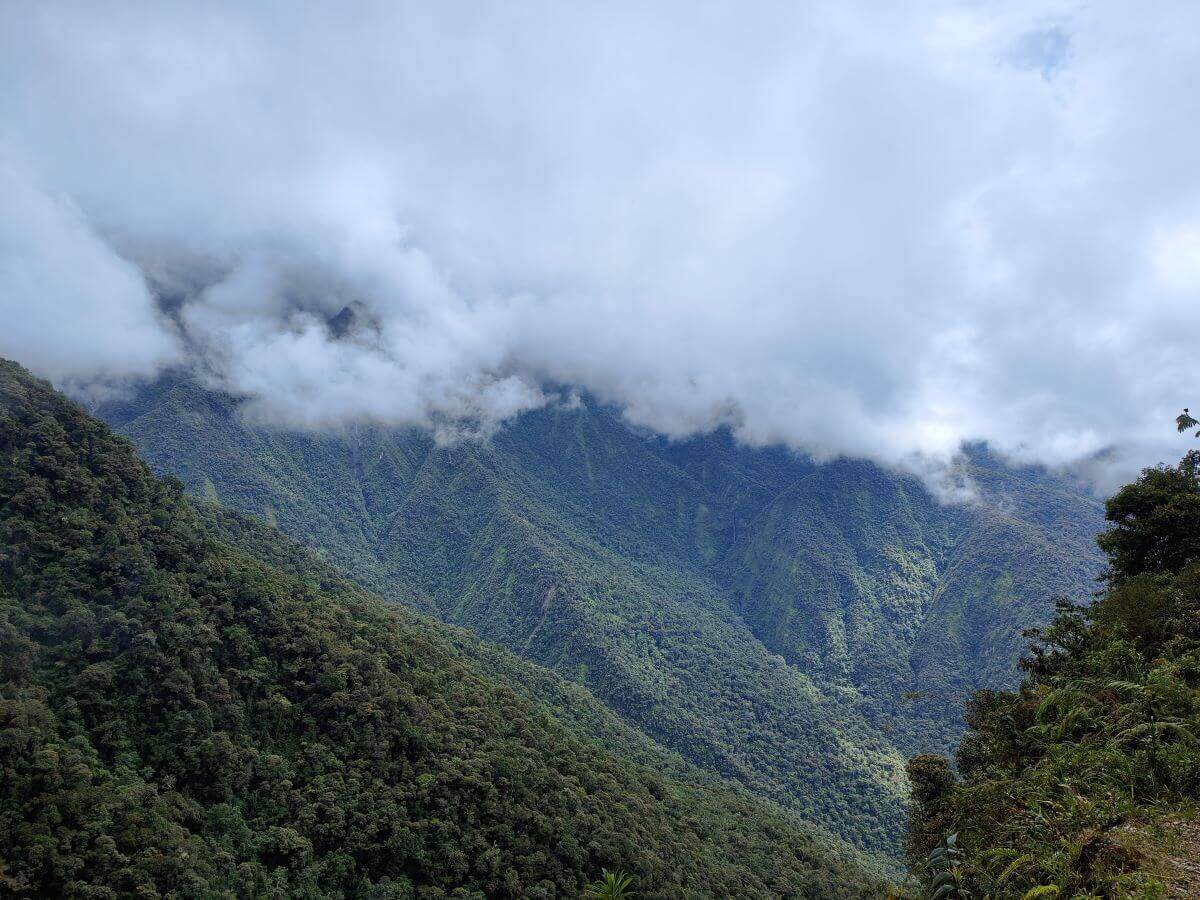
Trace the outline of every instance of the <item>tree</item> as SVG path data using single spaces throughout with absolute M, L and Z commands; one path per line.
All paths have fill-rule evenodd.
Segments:
M 1106 516 L 1114 526 L 1098 538 L 1099 546 L 1108 554 L 1111 580 L 1118 583 L 1146 572 L 1176 573 L 1190 560 L 1200 556 L 1200 452 L 1190 450 L 1176 467 L 1162 466 L 1145 470 L 1137 481 L 1123 487 L 1106 504 Z
M 1200 421 L 1190 415 L 1188 408 L 1184 408 L 1183 412 L 1176 419 L 1177 431 L 1181 433 L 1195 426 L 1200 425 Z M 1195 435 L 1200 438 L 1200 430 L 1198 430 Z
M 911 810 L 906 846 L 906 856 L 913 870 L 919 869 L 931 852 L 939 845 L 947 831 L 949 820 L 947 802 L 956 780 L 947 760 L 939 756 L 928 754 L 921 754 L 914 757 L 908 762 L 906 769 L 912 788 L 913 806 Z

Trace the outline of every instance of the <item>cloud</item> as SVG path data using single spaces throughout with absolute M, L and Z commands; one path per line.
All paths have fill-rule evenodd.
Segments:
M 0 20 L 0 146 L 8 160 L 3 250 L 0 313 L 19 327 L 0 339 L 0 349 L 57 378 L 141 374 L 185 351 L 220 385 L 250 395 L 261 418 L 311 428 L 357 419 L 426 425 L 447 436 L 488 431 L 545 400 L 547 382 L 585 390 L 622 407 L 632 422 L 678 436 L 726 424 L 751 443 L 783 442 L 820 456 L 857 455 L 922 471 L 952 458 L 963 440 L 982 440 L 1022 460 L 1088 464 L 1108 481 L 1180 452 L 1169 424 L 1178 407 L 1197 402 L 1200 368 L 1192 337 L 1200 326 L 1196 84 L 1200 15 L 1191 4 L 1160 4 L 1150 15 L 1116 3 L 918 4 L 531 4 L 483 9 L 471 4 L 365 4 L 358 8 L 214 5 L 192 8 L 50 3 L 7 7 Z M 175 305 L 166 320 L 149 303 L 135 266 Z M 346 329 L 328 324 L 343 308 L 355 310 Z
M 174 336 L 163 325 L 143 279 L 135 267 L 117 256 L 92 230 L 77 207 L 67 198 L 48 194 L 31 182 L 29 175 L 0 159 L 0 317 L 0 356 L 31 359 L 42 374 L 63 381 L 102 373 L 117 376 L 147 375 L 176 359 L 178 350 Z

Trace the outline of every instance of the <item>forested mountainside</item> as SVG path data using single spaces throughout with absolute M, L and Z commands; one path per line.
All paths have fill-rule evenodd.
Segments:
M 1107 502 L 1110 529 L 1099 538 L 1109 562 L 1104 593 L 1086 607 L 1064 607 L 1038 637 L 1024 666 L 1028 674 L 1016 691 L 981 691 L 968 704 L 969 730 L 957 752 L 957 774 L 942 757 L 920 755 L 910 764 L 916 798 L 908 846 L 912 867 L 944 897 L 1200 897 L 1200 453 L 1192 452 L 1175 468 L 1150 469 Z
M 175 479 L 155 479 L 128 442 L 12 363 L 0 362 L 0 883 L 6 896 L 575 897 L 604 866 L 633 872 L 641 896 L 876 896 L 878 885 L 833 845 L 799 829 L 791 818 L 709 778 L 690 786 L 630 761 L 638 753 L 670 773 L 691 770 L 611 717 L 583 691 L 457 632 L 367 594 L 279 535 L 220 509 L 197 510 Z M 624 758 L 566 728 L 563 721 L 626 754 Z
M 1068 482 L 1036 469 L 1009 469 L 976 448 L 965 465 L 982 501 L 971 505 L 940 505 L 919 482 L 859 461 L 818 465 L 779 449 L 745 449 L 724 433 L 676 443 L 637 432 L 611 411 L 584 400 L 529 413 L 485 443 L 438 447 L 425 433 L 364 427 L 305 434 L 253 426 L 241 415 L 237 399 L 204 389 L 184 373 L 176 372 L 97 412 L 134 441 L 156 471 L 177 473 L 191 491 L 277 524 L 374 591 L 465 627 L 585 686 L 637 728 L 696 764 L 796 810 L 864 848 L 898 853 L 906 792 L 902 760 L 919 750 L 947 751 L 961 732 L 961 699 L 974 688 L 1011 686 L 1024 629 L 1048 621 L 1056 593 L 1085 600 L 1101 562 L 1091 540 L 1101 521 L 1100 506 Z

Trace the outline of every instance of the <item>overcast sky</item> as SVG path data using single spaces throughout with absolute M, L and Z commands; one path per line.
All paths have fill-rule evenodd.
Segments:
M 254 413 L 277 423 L 318 427 L 363 419 L 485 433 L 523 410 L 554 401 L 546 385 L 578 386 L 622 407 L 632 421 L 677 436 L 728 424 L 749 443 L 783 442 L 820 456 L 855 454 L 919 469 L 950 458 L 963 440 L 981 439 L 1020 458 L 1065 465 L 1107 450 L 1106 480 L 1178 455 L 1188 444 L 1170 429 L 1178 408 L 1200 400 L 1200 5 L 1108 3 L 439 3 L 7 4 L 0 6 L 0 352 L 65 385 L 111 384 L 198 359 L 215 383 L 254 398 Z M 350 331 L 336 338 L 327 319 L 352 302 L 358 311 Z M 183 306 L 166 316 L 154 292 Z

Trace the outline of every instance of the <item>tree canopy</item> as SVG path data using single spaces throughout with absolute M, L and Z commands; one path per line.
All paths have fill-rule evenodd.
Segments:
M 874 880 L 786 817 L 713 784 L 700 788 L 674 782 L 570 732 L 546 710 L 472 666 L 442 627 L 322 578 L 319 567 L 289 573 L 285 541 L 262 526 L 243 535 L 235 519 L 214 532 L 173 478 L 154 479 L 127 442 L 11 362 L 0 364 L 0 894 L 20 896 L 121 897 L 577 897 L 602 868 L 637 873 L 639 896 L 872 896 Z

